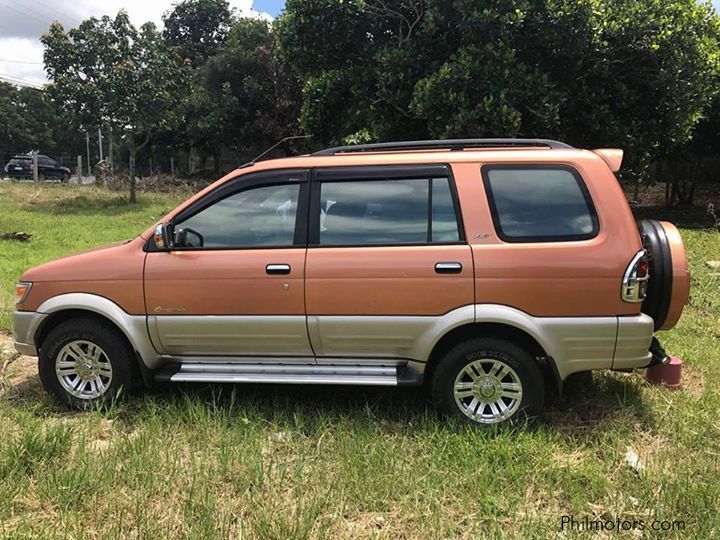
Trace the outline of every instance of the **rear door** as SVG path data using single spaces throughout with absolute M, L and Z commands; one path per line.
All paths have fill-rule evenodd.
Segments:
M 458 203 L 449 166 L 442 165 L 417 166 L 346 167 L 315 169 L 311 193 L 309 243 L 306 265 L 306 301 L 311 342 L 319 362 L 335 362 L 343 358 L 407 359 L 421 336 L 442 316 L 453 310 L 473 303 L 473 268 L 471 251 L 465 240 Z

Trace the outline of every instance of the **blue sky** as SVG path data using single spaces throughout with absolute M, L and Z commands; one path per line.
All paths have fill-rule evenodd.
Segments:
M 276 17 L 283 8 L 285 3 L 284 0 L 255 0 L 253 3 L 253 8 L 257 11 L 264 12 L 268 13 L 274 17 Z M 716 0 L 717 4 L 720 4 L 720 0 Z

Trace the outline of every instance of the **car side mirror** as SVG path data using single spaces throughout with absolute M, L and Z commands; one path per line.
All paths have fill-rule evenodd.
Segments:
M 182 247 L 187 247 L 196 248 L 203 247 L 204 243 L 204 237 L 198 232 L 190 228 L 181 228 L 176 231 L 174 235 L 174 245 Z
M 156 245 L 159 249 L 166 249 L 170 247 L 168 239 L 167 228 L 166 224 L 161 223 L 156 226 L 154 234 L 154 241 Z

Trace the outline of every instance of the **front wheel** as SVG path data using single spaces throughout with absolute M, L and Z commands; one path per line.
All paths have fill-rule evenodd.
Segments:
M 119 395 L 122 390 L 128 391 L 136 387 L 139 380 L 138 367 L 133 357 L 133 351 L 124 337 L 118 330 L 106 323 L 92 319 L 83 318 L 65 321 L 52 330 L 43 342 L 39 356 L 39 375 L 44 388 L 61 402 L 75 408 L 85 409 L 97 404 L 101 404 Z
M 432 394 L 434 402 L 442 411 L 476 425 L 488 425 L 514 422 L 523 418 L 533 418 L 542 412 L 545 397 L 544 378 L 536 360 L 525 350 L 507 341 L 491 338 L 476 338 L 457 345 L 441 359 L 432 381 Z

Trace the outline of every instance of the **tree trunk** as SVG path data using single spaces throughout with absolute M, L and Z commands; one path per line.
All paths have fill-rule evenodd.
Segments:
M 129 202 L 133 204 L 137 202 L 136 195 L 136 179 L 135 175 L 136 153 L 147 145 L 150 139 L 150 132 L 147 132 L 145 138 L 141 144 L 136 146 L 134 137 L 131 134 L 128 138 L 129 144 L 129 163 L 130 185 L 130 191 Z
M 129 188 L 130 189 L 129 196 L 129 202 L 133 204 L 137 202 L 136 197 L 136 190 L 135 167 L 136 149 L 132 142 L 129 146 L 129 177 L 130 175 L 129 183 L 130 181 Z

